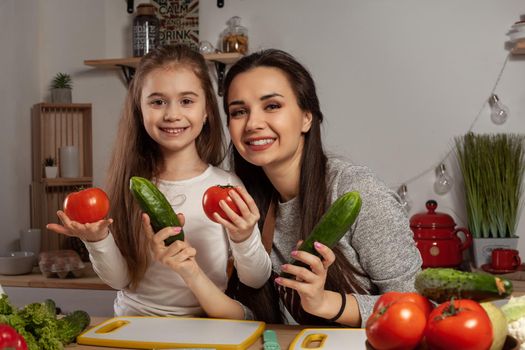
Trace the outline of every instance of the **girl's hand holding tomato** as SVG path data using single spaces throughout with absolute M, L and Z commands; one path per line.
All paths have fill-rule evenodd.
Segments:
M 415 349 L 422 340 L 425 330 L 427 319 L 424 312 L 418 304 L 410 301 L 399 301 L 388 303 L 383 306 L 377 308 L 368 319 L 366 323 L 366 333 L 368 341 L 376 350 L 408 350 Z M 449 348 L 448 350 L 455 349 L 461 348 Z
M 49 229 L 57 233 L 80 238 L 85 241 L 93 242 L 103 240 L 108 234 L 108 227 L 114 221 L 105 218 L 109 211 L 109 200 L 105 192 L 98 188 L 90 188 L 69 194 L 64 201 L 64 211 L 57 211 L 57 215 L 61 221 L 62 225 L 52 223 L 45 226 Z
M 109 211 L 109 199 L 105 192 L 99 188 L 90 188 L 71 193 L 65 198 L 63 205 L 65 214 L 72 220 L 82 224 L 97 222 L 105 218 Z
M 426 342 L 431 349 L 443 349 L 448 350 L 452 349 L 473 350 L 488 350 L 491 346 L 493 339 L 493 334 L 492 325 L 489 317 L 481 305 L 474 300 L 460 299 L 446 302 L 439 305 L 433 310 L 429 316 L 428 323 L 425 333 Z
M 241 242 L 247 239 L 253 232 L 254 228 L 260 217 L 258 209 L 253 199 L 243 187 L 223 186 L 216 185 L 209 188 L 204 192 L 202 203 L 205 214 L 213 221 L 218 223 L 224 226 L 230 238 L 235 242 Z

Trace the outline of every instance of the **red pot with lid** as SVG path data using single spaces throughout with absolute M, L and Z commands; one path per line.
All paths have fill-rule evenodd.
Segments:
M 433 267 L 458 267 L 463 261 L 462 253 L 472 245 L 472 236 L 468 229 L 463 227 L 455 228 L 456 224 L 451 216 L 444 213 L 436 212 L 437 204 L 436 200 L 430 200 L 426 202 L 427 212 L 413 215 L 410 220 L 410 226 L 414 234 L 416 245 L 420 252 L 423 260 L 422 268 Z M 461 232 L 464 235 L 463 240 L 460 236 Z

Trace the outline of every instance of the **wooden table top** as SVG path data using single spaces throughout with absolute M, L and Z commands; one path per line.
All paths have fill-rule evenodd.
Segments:
M 82 277 L 74 278 L 45 277 L 41 272 L 38 266 L 34 268 L 32 274 L 18 275 L 0 275 L 0 285 L 10 287 L 24 287 L 47 288 L 83 289 L 96 290 L 114 290 L 99 278 L 93 270 L 90 263 L 85 263 L 86 267 L 84 269 Z

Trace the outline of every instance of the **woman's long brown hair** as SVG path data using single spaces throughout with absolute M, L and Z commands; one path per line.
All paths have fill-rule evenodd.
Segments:
M 298 104 L 302 111 L 310 112 L 313 118 L 310 130 L 304 136 L 304 145 L 301 161 L 298 198 L 301 221 L 300 231 L 302 239 L 306 238 L 326 211 L 330 203 L 329 183 L 319 183 L 327 178 L 327 157 L 324 151 L 321 138 L 321 125 L 323 118 L 313 79 L 307 69 L 298 62 L 289 54 L 279 50 L 271 49 L 251 54 L 243 58 L 231 67 L 225 79 L 223 106 L 229 122 L 228 103 L 229 87 L 236 76 L 257 67 L 272 67 L 281 70 L 286 76 L 295 94 Z M 261 213 L 259 224 L 261 231 L 270 203 L 278 201 L 278 194 L 261 167 L 256 166 L 246 161 L 230 142 L 229 149 L 233 168 L 255 200 Z M 273 281 L 269 281 L 265 287 L 257 291 L 242 285 L 238 280 L 234 279 L 229 284 L 228 293 L 233 297 L 238 299 L 253 310 L 257 318 L 272 323 L 283 321 L 278 305 L 277 294 L 273 287 Z M 338 247 L 334 247 L 334 252 L 336 256 L 336 262 L 329 268 L 325 288 L 329 290 L 349 292 L 363 292 L 363 288 L 356 281 L 354 277 L 355 269 L 348 261 Z
M 114 219 L 111 230 L 117 244 L 126 261 L 130 278 L 129 288 L 134 289 L 143 277 L 149 263 L 149 247 L 145 236 L 141 231 L 141 212 L 129 189 L 129 181 L 132 176 L 139 176 L 151 179 L 158 175 L 159 170 L 163 168 L 163 158 L 158 144 L 149 136 L 144 127 L 140 99 L 145 78 L 153 69 L 183 66 L 192 70 L 200 81 L 205 94 L 206 103 L 207 121 L 196 141 L 197 152 L 203 161 L 213 165 L 219 165 L 224 158 L 224 135 L 217 102 L 208 70 L 207 63 L 201 54 L 184 45 L 162 47 L 147 54 L 141 59 L 129 87 L 120 121 L 110 164 L 108 168 L 106 189 L 111 203 L 110 217 Z

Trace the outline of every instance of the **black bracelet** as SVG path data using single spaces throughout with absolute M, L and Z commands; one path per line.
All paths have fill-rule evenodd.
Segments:
M 327 320 L 330 322 L 334 322 L 340 318 L 344 311 L 346 306 L 346 293 L 342 291 L 339 291 L 340 294 L 342 298 L 342 303 L 340 308 L 338 312 L 333 318 Z

